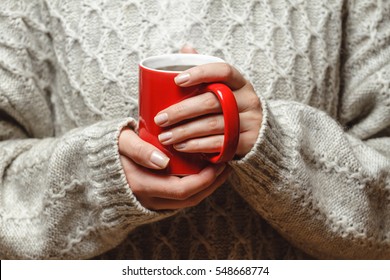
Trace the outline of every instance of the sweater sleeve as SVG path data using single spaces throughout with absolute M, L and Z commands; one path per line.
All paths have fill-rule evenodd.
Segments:
M 127 124 L 134 124 L 134 121 L 124 119 L 100 122 L 88 127 L 73 130 L 59 138 L 34 139 L 30 138 L 6 140 L 0 142 L 0 192 L 1 204 L 0 208 L 1 258 L 33 259 L 42 258 L 88 258 L 99 254 L 119 244 L 131 230 L 140 225 L 163 218 L 165 213 L 152 212 L 140 205 L 129 189 L 119 158 L 117 141 L 120 129 Z
M 56 109 L 49 93 L 50 78 L 54 75 L 50 71 L 50 40 L 44 25 L 23 16 L 23 11 L 17 14 L 5 14 L 4 10 L 0 14 L 0 112 L 0 259 L 37 259 L 60 258 L 71 259 L 90 258 L 110 249 L 119 244 L 131 230 L 142 224 L 163 218 L 167 214 L 150 211 L 141 206 L 132 193 L 122 169 L 118 149 L 118 136 L 124 126 L 136 127 L 135 120 L 130 118 L 114 118 L 110 120 L 98 120 L 89 125 L 72 129 L 60 135 L 55 132 L 54 122 Z
M 390 253 L 390 97 L 390 36 L 390 24 L 389 5 L 375 1 L 379 6 L 363 4 L 370 1 L 352 1 L 346 7 L 343 59 L 341 74 L 342 87 L 339 93 L 339 110 L 338 117 L 334 118 L 319 109 L 298 102 L 282 100 L 262 100 L 263 110 L 263 123 L 258 140 L 251 152 L 242 159 L 232 163 L 236 173 L 232 180 L 236 181 L 237 189 L 250 205 L 283 235 L 294 244 L 308 253 L 321 258 L 339 258 L 390 259 Z

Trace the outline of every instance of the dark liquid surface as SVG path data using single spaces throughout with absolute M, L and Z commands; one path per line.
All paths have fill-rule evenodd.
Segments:
M 156 70 L 169 71 L 184 71 L 191 68 L 197 66 L 195 65 L 170 65 L 172 66 L 168 66 L 156 68 Z

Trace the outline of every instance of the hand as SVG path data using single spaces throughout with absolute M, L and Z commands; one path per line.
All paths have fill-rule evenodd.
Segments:
M 192 119 L 192 121 L 168 129 L 159 136 L 160 142 L 165 145 L 169 145 L 173 144 L 176 150 L 191 153 L 214 153 L 220 151 L 223 142 L 224 126 L 223 117 L 220 104 L 216 96 L 212 93 L 205 93 L 184 100 L 159 112 L 155 118 L 156 124 L 162 127 L 168 127 L 179 123 L 180 121 Z M 203 83 L 221 82 L 230 87 L 234 94 L 237 102 L 240 120 L 240 135 L 236 155 L 241 157 L 244 156 L 251 150 L 257 139 L 262 120 L 262 110 L 260 101 L 255 92 L 252 85 L 231 65 L 224 63 L 212 63 L 194 67 L 185 71 L 175 78 L 176 85 L 186 87 Z M 182 50 L 182 52 L 194 53 L 195 51 L 186 45 Z
M 230 170 L 224 164 L 220 165 L 211 165 L 202 170 L 199 174 L 182 177 L 156 174 L 150 169 L 164 169 L 169 162 L 169 158 L 152 145 L 142 140 L 135 132 L 128 128 L 124 128 L 121 132 L 119 138 L 119 151 L 121 161 L 127 181 L 133 193 L 141 204 L 145 207 L 152 210 L 174 209 L 178 209 L 197 205 L 199 203 L 214 192 L 227 178 Z

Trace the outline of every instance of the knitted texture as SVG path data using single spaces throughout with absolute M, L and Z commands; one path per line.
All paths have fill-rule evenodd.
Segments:
M 15 259 L 84 258 L 215 259 L 390 258 L 390 1 L 384 0 L 176 0 L 149 1 L 133 0 L 2 0 L 0 15 L 0 258 Z M 231 162 L 233 172 L 228 182 L 197 206 L 176 212 L 155 212 L 144 208 L 133 195 L 122 170 L 117 143 L 120 130 L 125 126 L 135 127 L 137 122 L 138 62 L 146 56 L 176 52 L 187 42 L 201 53 L 219 56 L 239 69 L 253 85 L 262 103 L 263 121 L 256 145 L 244 158 Z

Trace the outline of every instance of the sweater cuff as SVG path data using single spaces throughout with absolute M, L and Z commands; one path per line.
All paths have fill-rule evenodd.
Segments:
M 97 217 L 100 221 L 100 226 L 99 231 L 106 231 L 115 232 L 115 240 L 121 237 L 117 235 L 122 232 L 124 238 L 130 230 L 142 224 L 149 223 L 167 216 L 168 212 L 158 212 L 149 210 L 141 205 L 132 192 L 127 182 L 120 159 L 118 141 L 119 135 L 122 129 L 126 126 L 136 130 L 137 126 L 137 122 L 133 119 L 125 119 L 120 121 L 116 120 L 99 123 L 88 129 L 88 139 L 86 143 L 87 157 L 87 164 L 91 172 L 91 176 L 90 180 L 93 185 L 90 200 L 96 204 L 96 208 L 99 213 Z
M 274 110 L 270 111 L 270 103 L 262 98 L 260 98 L 261 100 L 263 115 L 262 123 L 257 141 L 249 153 L 246 154 L 243 158 L 230 162 L 231 165 L 238 174 L 240 178 L 244 178 L 251 181 L 261 188 L 256 191 L 260 191 L 263 190 L 267 195 L 272 191 L 270 186 L 278 186 L 277 182 L 280 182 L 284 176 L 282 176 L 281 172 L 287 172 L 286 167 L 287 153 L 285 153 L 287 148 L 283 142 L 284 137 L 288 137 L 282 129 L 280 125 L 275 119 L 279 120 L 281 116 L 277 116 L 277 119 L 273 114 Z M 278 101 L 275 101 L 271 107 L 277 106 Z M 240 192 L 245 192 L 245 190 L 240 190 Z M 248 193 L 247 195 L 252 195 Z

